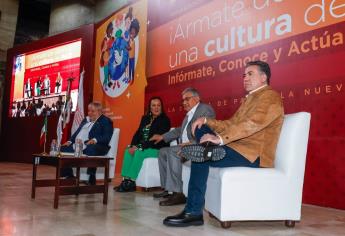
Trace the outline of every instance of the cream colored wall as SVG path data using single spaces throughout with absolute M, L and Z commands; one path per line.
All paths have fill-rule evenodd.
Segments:
M 7 49 L 12 47 L 13 45 L 15 34 L 18 14 L 19 0 L 1 0 L 0 3 L 1 16 L 0 23 L 0 61 L 6 61 L 6 59 Z
M 118 9 L 125 5 L 130 1 L 126 0 L 66 0 L 64 1 L 52 1 L 51 10 L 50 20 L 49 35 L 53 35 L 74 29 L 86 24 L 96 23 L 100 21 L 110 15 Z
M 2 114 L 2 104 L 4 88 L 6 59 L 7 55 L 7 50 L 13 46 L 16 28 L 18 13 L 19 4 L 19 0 L 1 0 L 0 3 L 1 18 L 0 21 L 0 114 Z M 0 117 L 0 125 L 1 123 L 1 116 Z M 1 131 L 1 124 L 0 126 L 0 133 Z
M 94 8 L 93 10 L 94 5 L 88 1 L 78 0 L 70 0 L 66 1 L 52 1 L 50 19 L 49 32 L 49 36 L 61 33 L 67 31 L 75 29 L 83 25 L 90 24 L 94 22 Z
M 117 10 L 118 9 L 119 9 L 130 2 L 129 0 L 98 0 L 95 6 L 95 23 L 96 23 L 107 17 Z

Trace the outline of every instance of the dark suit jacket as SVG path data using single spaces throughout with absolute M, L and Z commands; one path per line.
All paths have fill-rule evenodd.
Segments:
M 88 136 L 89 140 L 95 138 L 97 141 L 97 145 L 100 145 L 105 147 L 110 148 L 109 145 L 108 145 L 111 139 L 113 132 L 113 125 L 112 120 L 107 117 L 103 115 L 101 115 L 95 122 L 90 131 Z M 71 136 L 70 141 L 75 144 L 75 140 L 77 136 L 81 129 L 87 122 L 86 118 L 84 118 L 80 125 L 74 134 Z
M 134 135 L 132 139 L 131 145 L 137 145 L 141 143 L 142 144 L 144 149 L 148 148 L 159 149 L 164 146 L 168 146 L 168 144 L 163 141 L 160 142 L 154 145 L 154 141 L 149 141 L 143 142 L 142 130 L 145 126 L 149 124 L 151 119 L 149 115 L 144 115 L 142 118 L 138 129 Z M 155 134 L 163 134 L 169 131 L 170 129 L 170 121 L 168 117 L 164 114 L 162 114 L 155 119 L 154 119 L 151 125 L 149 134 L 149 138 L 150 138 Z

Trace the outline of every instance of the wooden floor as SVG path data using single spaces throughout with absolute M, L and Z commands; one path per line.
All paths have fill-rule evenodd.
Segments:
M 31 190 L 32 166 L 28 164 L 0 163 L 0 236 L 75 236 L 146 235 L 176 235 L 180 236 L 203 235 L 231 236 L 252 235 L 279 236 L 290 235 L 317 235 L 322 236 L 345 235 L 345 211 L 306 205 L 302 206 L 302 220 L 292 229 L 286 228 L 283 222 L 241 222 L 233 223 L 231 228 L 226 230 L 221 228 L 217 221 L 209 218 L 208 214 L 204 212 L 205 225 L 201 226 L 184 228 L 173 228 L 167 227 L 162 224 L 163 217 L 177 213 L 182 210 L 183 206 L 160 207 L 157 200 L 152 198 L 152 192 L 117 193 L 112 190 L 114 183 L 110 186 L 108 205 L 102 205 L 102 194 L 71 196 L 62 196 L 57 210 L 53 210 L 53 188 L 42 188 L 37 190 L 35 201 L 30 198 Z M 54 177 L 54 169 L 41 166 L 37 177 Z

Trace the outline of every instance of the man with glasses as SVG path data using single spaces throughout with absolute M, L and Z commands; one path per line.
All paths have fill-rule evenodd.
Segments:
M 187 113 L 182 123 L 181 127 L 178 127 L 162 135 L 153 135 L 150 140 L 157 143 L 163 140 L 167 143 L 177 139 L 179 140 L 179 145 L 175 146 L 167 147 L 160 149 L 158 161 L 159 161 L 159 165 L 161 185 L 164 190 L 164 192 L 152 195 L 156 198 L 168 198 L 159 202 L 160 206 L 168 206 L 180 204 L 185 204 L 186 199 L 182 192 L 182 161 L 179 155 L 178 155 L 183 145 L 194 143 L 196 143 L 191 131 L 192 123 L 200 117 L 215 118 L 215 113 L 212 107 L 206 104 L 200 102 L 200 96 L 197 90 L 193 88 L 187 88 L 182 93 L 182 105 Z
M 271 74 L 270 68 L 267 63 L 260 61 L 254 61 L 247 63 L 243 77 L 244 88 L 247 94 L 242 104 L 231 118 L 227 120 L 217 120 L 204 117 L 197 119 L 192 126 L 192 130 L 195 134 L 198 144 L 185 146 L 181 150 L 181 156 L 192 161 L 190 177 L 188 189 L 188 198 L 187 203 L 183 211 L 176 215 L 165 218 L 163 224 L 170 226 L 180 226 L 201 225 L 204 223 L 203 218 L 203 210 L 205 198 L 206 186 L 209 171 L 209 167 L 217 167 L 221 168 L 238 166 L 255 168 L 264 167 L 273 167 L 274 164 L 275 152 L 283 121 L 284 112 L 282 101 L 280 95 L 269 86 L 269 82 Z

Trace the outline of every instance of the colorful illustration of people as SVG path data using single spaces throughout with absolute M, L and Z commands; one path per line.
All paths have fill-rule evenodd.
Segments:
M 101 53 L 100 66 L 103 67 L 104 73 L 103 88 L 106 92 L 108 87 L 109 79 L 108 67 L 109 57 L 110 53 L 109 52 L 111 48 L 113 43 L 115 40 L 113 36 L 112 37 L 113 31 L 113 24 L 110 22 L 107 27 L 106 31 L 106 35 L 103 40 L 102 42 L 101 49 Z
M 140 28 L 140 24 L 133 14 L 133 8 L 130 7 L 127 13 L 122 15 L 117 15 L 115 19 L 108 23 L 104 38 L 100 46 L 101 47 L 100 60 L 100 79 L 102 83 L 103 90 L 111 97 L 116 97 L 122 94 L 128 86 L 133 84 L 134 80 L 135 62 L 136 54 L 139 42 L 137 38 Z
M 134 40 L 137 36 L 140 28 L 139 21 L 136 19 L 134 19 L 131 24 L 130 29 L 130 37 L 128 45 L 129 55 L 129 64 L 128 68 L 129 72 L 129 80 L 130 84 L 133 84 L 134 82 L 134 78 L 135 60 L 135 40 Z
M 54 93 L 58 94 L 61 93 L 62 85 L 63 78 L 62 77 L 60 73 L 61 72 L 58 72 L 55 82 L 55 86 Z

